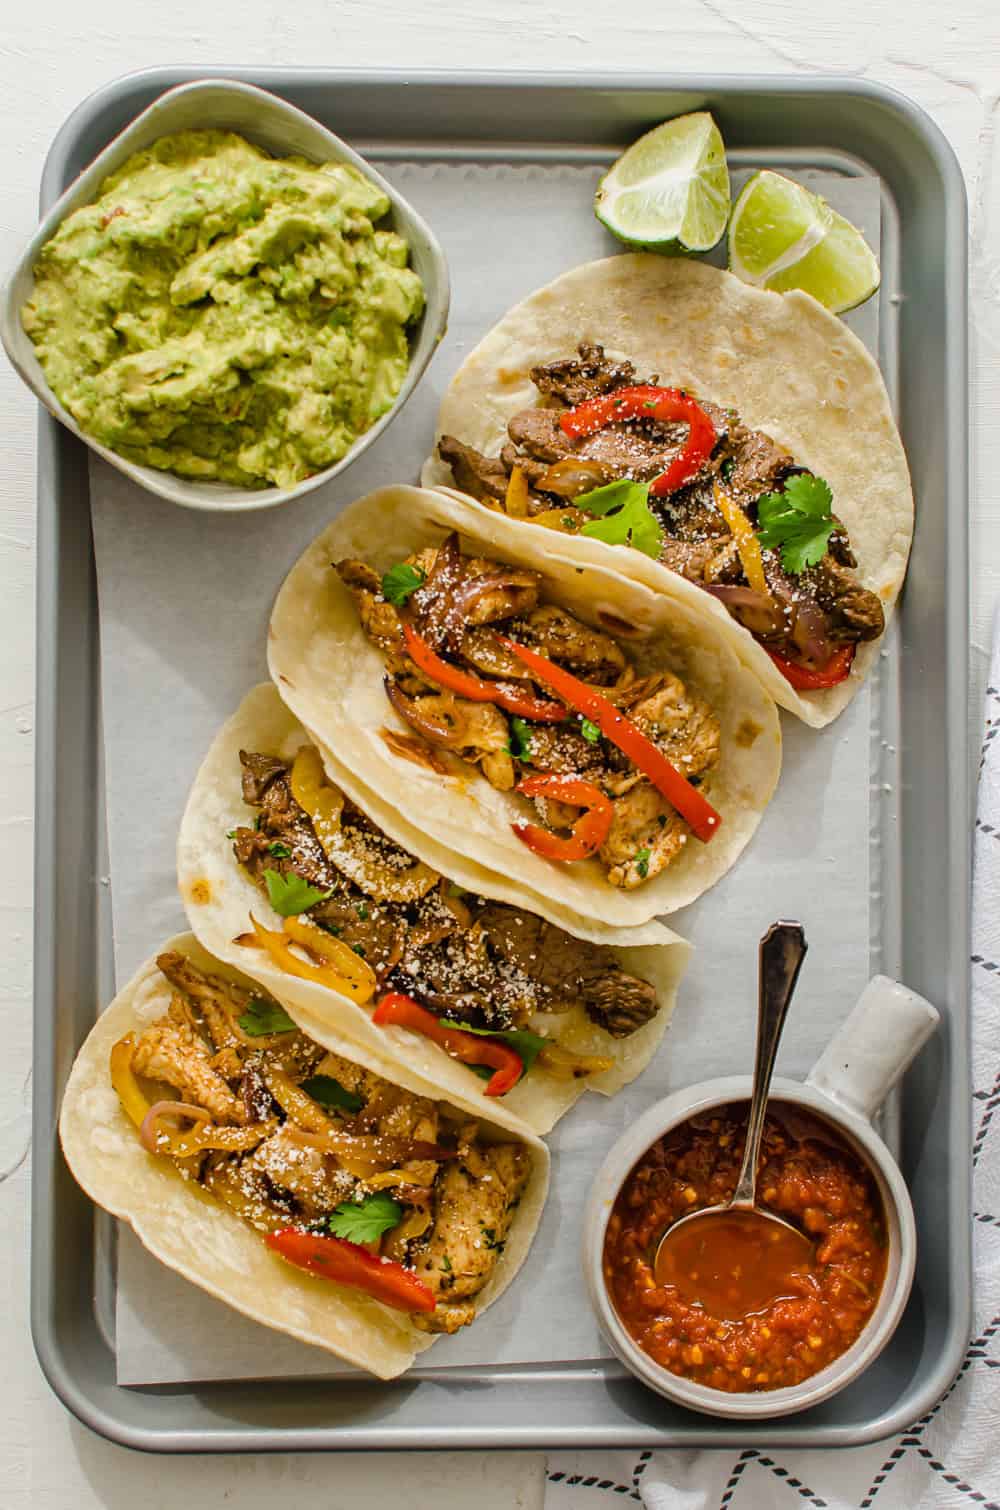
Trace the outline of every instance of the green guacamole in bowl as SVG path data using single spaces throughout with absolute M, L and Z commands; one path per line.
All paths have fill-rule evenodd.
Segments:
M 424 310 L 424 291 L 402 236 L 380 225 L 391 211 L 388 196 L 349 163 L 314 164 L 301 157 L 275 158 L 228 130 L 187 130 L 168 135 L 128 159 L 101 187 L 99 199 L 69 215 L 40 251 L 22 320 L 49 385 L 84 433 L 132 462 L 200 481 L 220 481 L 246 488 L 290 487 L 337 462 L 393 403 L 403 384 L 411 358 L 408 330 Z

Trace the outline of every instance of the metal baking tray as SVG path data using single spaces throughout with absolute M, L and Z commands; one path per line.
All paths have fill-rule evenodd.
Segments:
M 769 1424 L 722 1423 L 668 1406 L 612 1363 L 460 1370 L 385 1384 L 352 1379 L 120 1388 L 100 1306 L 108 1234 L 61 1161 L 55 1129 L 59 1102 L 74 1054 L 113 987 L 100 704 L 99 629 L 86 452 L 82 444 L 44 412 L 39 423 L 37 754 L 32 1331 L 40 1364 L 54 1391 L 77 1417 L 109 1439 L 144 1450 L 199 1451 L 339 1449 L 851 1445 L 884 1437 L 921 1417 L 947 1388 L 961 1361 L 970 1326 L 969 871 L 966 212 L 962 175 L 944 138 L 916 105 L 880 86 L 819 78 L 520 76 L 215 69 L 277 92 L 380 160 L 545 163 L 606 163 L 649 125 L 682 111 L 708 107 L 719 120 L 734 162 L 875 172 L 883 182 L 880 359 L 894 399 L 914 479 L 918 521 L 907 587 L 879 681 L 879 742 L 893 750 L 893 784 L 882 796 L 873 967 L 898 975 L 943 1009 L 944 1026 L 905 1078 L 894 1112 L 899 1155 L 916 1207 L 920 1251 L 913 1297 L 892 1345 L 852 1388 L 808 1413 Z M 40 193 L 44 210 L 121 128 L 167 87 L 202 76 L 197 70 L 170 67 L 127 76 L 92 95 L 67 120 L 49 152 Z

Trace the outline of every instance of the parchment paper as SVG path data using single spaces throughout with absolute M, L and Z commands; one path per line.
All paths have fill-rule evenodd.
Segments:
M 575 165 L 520 166 L 398 162 L 379 165 L 434 225 L 451 263 L 454 295 L 450 331 L 408 407 L 367 455 L 332 486 L 281 510 L 231 517 L 190 512 L 147 494 L 97 459 L 90 462 L 101 621 L 102 680 L 116 970 L 123 981 L 163 938 L 185 925 L 173 875 L 176 832 L 191 779 L 216 730 L 252 683 L 265 677 L 264 642 L 271 601 L 286 571 L 312 536 L 348 501 L 388 481 L 415 481 L 431 443 L 440 394 L 462 356 L 512 303 L 570 266 L 617 248 L 587 210 L 601 168 Z M 749 850 L 723 882 L 670 923 L 698 946 L 660 1054 L 640 1080 L 610 1102 L 589 1094 L 552 1134 L 553 1184 L 538 1238 L 517 1282 L 472 1329 L 438 1342 L 425 1361 L 428 1368 L 605 1358 L 578 1273 L 579 1219 L 588 1185 L 612 1140 L 649 1104 L 686 1083 L 750 1068 L 756 1005 L 756 944 L 763 929 L 779 915 L 802 918 L 811 947 L 785 1037 L 779 1071 L 803 1074 L 852 1004 L 870 974 L 870 754 L 877 697 L 870 682 L 831 729 L 819 735 L 784 715 L 785 757 L 781 785 Z M 327 1355 L 250 1323 L 162 1268 L 123 1230 L 119 1247 L 116 1330 L 118 1382 L 138 1384 L 330 1374 L 342 1371 Z M 875 180 L 804 174 L 835 205 L 879 245 L 879 189 Z M 878 314 L 873 300 L 849 318 L 856 332 L 875 350 Z

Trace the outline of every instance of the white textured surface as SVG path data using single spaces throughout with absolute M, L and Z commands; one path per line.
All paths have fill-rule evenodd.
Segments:
M 264 63 L 290 65 L 544 69 L 841 73 L 882 81 L 911 95 L 938 121 L 959 153 L 969 190 L 972 221 L 972 324 L 974 432 L 973 583 L 974 709 L 979 708 L 991 608 L 1000 582 L 1000 255 L 995 248 L 1000 229 L 1000 13 L 995 0 L 957 0 L 945 7 L 900 0 L 841 0 L 837 6 L 807 8 L 773 0 L 688 0 L 688 4 L 610 7 L 601 0 L 302 0 L 291 6 L 271 0 L 177 0 L 160 8 L 118 0 L 36 0 L 30 5 L 7 3 L 0 35 L 4 170 L 0 212 L 0 266 L 6 267 L 34 226 L 39 176 L 47 146 L 67 113 L 85 94 L 122 72 L 159 64 Z M 28 1337 L 26 1240 L 31 956 L 30 934 L 33 677 L 34 402 L 6 366 L 0 366 L 0 599 L 4 606 L 0 658 L 0 781 L 4 861 L 0 881 L 0 1264 L 5 1277 L 0 1332 L 6 1379 L 0 1420 L 0 1504 L 7 1510 L 124 1510 L 139 1502 L 145 1510 L 208 1509 L 239 1503 L 242 1510 L 270 1510 L 276 1499 L 301 1503 L 310 1497 L 328 1510 L 364 1503 L 373 1510 L 394 1510 L 401 1498 L 419 1510 L 497 1510 L 541 1505 L 541 1459 L 536 1455 L 425 1455 L 408 1458 L 285 1457 L 141 1460 L 98 1439 L 69 1419 L 39 1376 Z

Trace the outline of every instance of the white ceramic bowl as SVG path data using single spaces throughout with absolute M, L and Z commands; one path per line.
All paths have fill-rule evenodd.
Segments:
M 155 494 L 190 508 L 224 511 L 254 510 L 276 506 L 307 493 L 340 474 L 379 437 L 412 393 L 445 331 L 449 304 L 449 277 L 444 253 L 427 224 L 395 189 L 343 141 L 307 115 L 268 92 L 246 84 L 210 78 L 168 90 L 132 122 L 69 187 L 45 217 L 4 287 L 0 309 L 0 338 L 16 370 L 52 415 L 108 462 Z M 392 203 L 392 225 L 409 243 L 412 265 L 423 281 L 427 306 L 411 339 L 411 359 L 404 383 L 392 407 L 362 435 L 339 461 L 290 488 L 245 489 L 221 483 L 190 481 L 167 472 L 131 463 L 83 433 L 50 389 L 21 321 L 21 310 L 33 291 L 33 270 L 42 247 L 69 213 L 95 199 L 103 180 L 133 154 L 165 135 L 182 129 L 230 129 L 277 156 L 297 154 L 315 162 L 338 161 L 354 165 L 383 190 Z
M 609 1295 L 603 1272 L 604 1239 L 613 1204 L 630 1171 L 659 1138 L 692 1116 L 729 1103 L 749 1100 L 751 1077 L 739 1076 L 705 1082 L 674 1094 L 650 1108 L 611 1149 L 595 1179 L 584 1215 L 583 1260 L 585 1282 L 598 1322 L 617 1356 L 633 1374 L 662 1396 L 695 1410 L 720 1417 L 750 1420 L 785 1415 L 805 1410 L 843 1389 L 874 1361 L 891 1337 L 903 1313 L 911 1289 L 916 1255 L 916 1235 L 911 1200 L 902 1174 L 869 1118 L 938 1023 L 938 1013 L 926 1001 L 884 977 L 874 978 L 849 1019 L 824 1052 L 805 1083 L 775 1078 L 770 1099 L 799 1105 L 832 1125 L 858 1154 L 874 1175 L 885 1213 L 888 1245 L 887 1270 L 877 1307 L 858 1338 L 839 1358 L 800 1384 L 770 1391 L 729 1393 L 683 1379 L 657 1363 L 636 1344 L 621 1321 Z

